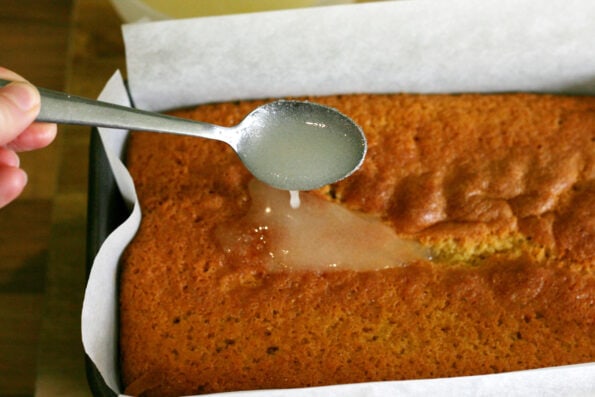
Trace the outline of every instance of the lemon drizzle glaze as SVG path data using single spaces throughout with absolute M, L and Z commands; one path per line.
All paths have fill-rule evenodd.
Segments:
M 251 252 L 272 271 L 287 270 L 291 271 L 308 270 L 321 271 L 346 269 L 359 271 L 376 270 L 405 265 L 413 261 L 430 259 L 430 251 L 417 242 L 399 238 L 393 230 L 376 217 L 351 211 L 338 204 L 327 201 L 313 194 L 303 193 L 298 198 L 300 203 L 299 208 L 292 208 L 284 191 L 275 189 L 253 179 L 248 187 L 252 201 L 248 213 L 241 219 L 218 229 L 217 236 L 225 251 L 229 255 Z M 299 194 L 293 193 L 292 198 L 295 204 L 295 196 Z

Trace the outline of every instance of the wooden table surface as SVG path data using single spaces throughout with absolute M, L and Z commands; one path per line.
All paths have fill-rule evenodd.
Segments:
M 0 396 L 11 397 L 36 396 L 89 396 L 80 333 L 80 313 L 85 283 L 85 243 L 89 128 L 60 126 L 57 140 L 49 148 L 21 155 L 21 162 L 29 177 L 29 183 L 23 195 L 15 202 L 0 210 Z M 17 71 L 37 85 L 83 96 L 96 97 L 107 80 L 118 69 L 125 73 L 124 52 L 120 29 L 121 22 L 108 0 L 0 0 L 1 65 Z

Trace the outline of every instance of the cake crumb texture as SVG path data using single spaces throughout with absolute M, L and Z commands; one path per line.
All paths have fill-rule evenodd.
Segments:
M 381 271 L 268 272 L 258 248 L 244 252 L 225 253 L 216 238 L 216 229 L 238 221 L 249 209 L 248 183 L 252 178 L 231 149 L 219 141 L 141 132 L 131 134 L 127 163 L 135 182 L 143 214 L 141 228 L 123 255 L 120 285 L 120 347 L 122 379 L 128 394 L 150 396 L 171 396 L 237 390 L 299 387 L 386 380 L 414 379 L 484 374 L 595 361 L 595 97 L 522 94 L 396 95 L 350 95 L 304 98 L 340 109 L 362 127 L 368 139 L 368 154 L 361 168 L 348 178 L 310 193 L 357 211 L 378 216 L 401 237 L 417 240 L 431 249 L 435 258 Z M 204 105 L 174 112 L 178 116 L 233 126 L 264 100 Z

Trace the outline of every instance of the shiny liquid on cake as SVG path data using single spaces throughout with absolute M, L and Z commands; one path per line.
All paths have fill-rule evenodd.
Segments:
M 249 185 L 252 202 L 248 214 L 232 227 L 227 226 L 218 229 L 218 236 L 227 254 L 242 256 L 249 252 L 257 256 L 256 260 L 262 260 L 270 270 L 311 270 L 315 271 L 338 270 L 377 270 L 403 265 L 412 261 L 430 259 L 430 254 L 428 250 L 416 242 L 400 239 L 393 230 L 376 218 L 351 211 L 337 204 L 329 202 L 312 194 L 301 194 L 299 208 L 291 208 L 286 191 L 274 189 L 254 180 Z

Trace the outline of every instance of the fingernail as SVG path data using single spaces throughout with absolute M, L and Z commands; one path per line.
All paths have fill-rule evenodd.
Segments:
M 0 208 L 4 207 L 19 196 L 23 191 L 28 179 L 27 174 L 22 169 L 7 167 L 0 167 Z
M 24 170 L 20 168 L 16 168 L 18 177 L 16 178 L 21 180 L 17 182 L 18 187 L 19 186 L 21 186 L 21 190 L 28 182 L 28 175 Z
M 24 183 L 25 186 L 28 182 L 28 176 L 27 172 L 19 168 L 22 172 L 22 176 Z
M 8 148 L 0 146 L 0 165 L 4 164 L 5 165 L 12 167 L 19 167 L 20 165 L 20 159 L 16 152 Z
M 27 83 L 21 82 L 13 82 L 2 88 L 1 93 L 18 107 L 21 111 L 28 111 L 39 105 L 39 95 L 34 87 Z

